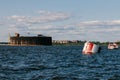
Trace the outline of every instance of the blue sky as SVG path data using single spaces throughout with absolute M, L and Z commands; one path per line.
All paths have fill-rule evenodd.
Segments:
M 53 38 L 53 40 L 79 40 L 98 41 L 120 41 L 120 8 L 119 10 L 120 7 L 119 2 L 120 4 L 120 0 L 51 0 L 53 1 L 47 0 L 0 0 L 0 41 L 8 41 L 8 38 L 9 34 L 12 36 L 17 32 L 21 34 L 22 35 L 33 35 L 42 34 L 48 36 L 52 36 Z

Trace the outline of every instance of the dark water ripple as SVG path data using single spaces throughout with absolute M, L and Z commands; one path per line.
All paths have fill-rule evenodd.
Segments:
M 81 53 L 83 47 L 81 46 L 32 46 L 28 47 L 22 46 L 23 47 L 17 46 L 19 47 L 11 46 L 0 46 L 0 80 L 120 80 L 120 49 L 116 50 L 106 50 L 108 49 L 104 46 L 103 45 L 101 53 L 90 55 L 84 55 Z

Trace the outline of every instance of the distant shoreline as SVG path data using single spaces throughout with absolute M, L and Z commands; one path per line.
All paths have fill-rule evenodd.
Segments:
M 79 46 L 80 45 L 85 45 L 83 44 L 87 41 L 82 41 L 74 42 L 70 41 L 65 43 L 56 42 L 52 42 L 52 45 L 62 45 L 71 46 L 74 45 L 72 46 L 77 45 Z M 94 41 L 90 41 L 95 43 L 101 45 L 105 46 L 103 45 L 107 45 L 111 42 L 100 42 L 96 41 L 98 42 Z M 9 42 L 0 42 L 0 45 L 9 45 Z M 120 45 L 120 41 L 115 43 L 119 44 L 117 45 Z M 30 46 L 37 46 L 35 45 L 27 45 Z

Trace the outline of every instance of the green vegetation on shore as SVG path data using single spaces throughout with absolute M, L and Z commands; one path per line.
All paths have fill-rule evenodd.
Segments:
M 87 41 L 77 41 L 79 42 L 74 42 L 62 43 L 53 43 L 53 45 L 69 45 L 67 46 L 72 45 L 79 45 L 77 46 L 81 45 L 85 45 L 83 44 Z M 98 44 L 102 46 L 106 46 L 111 42 L 104 42 L 94 41 L 90 41 L 96 44 Z M 114 43 L 117 43 L 119 45 L 120 45 L 120 41 L 116 42 Z
M 69 46 L 74 45 L 72 46 L 77 45 L 79 46 L 80 45 L 85 45 L 83 44 L 87 41 L 80 41 L 74 42 L 70 41 L 66 43 L 57 43 L 53 42 L 52 45 L 64 45 Z M 94 41 L 90 41 L 93 42 L 96 44 L 103 45 L 101 46 L 106 46 L 111 42 L 104 42 Z M 8 42 L 0 42 L 0 45 L 8 45 L 10 43 Z M 117 45 L 120 45 L 120 41 L 119 41 L 115 43 L 119 44 Z

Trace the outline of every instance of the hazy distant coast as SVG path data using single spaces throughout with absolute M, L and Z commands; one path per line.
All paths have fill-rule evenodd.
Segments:
M 67 46 L 72 45 L 85 45 L 83 44 L 87 41 L 75 40 L 53 40 L 52 43 L 52 45 L 69 45 Z M 107 45 L 111 42 L 106 42 L 94 41 L 90 41 L 100 45 Z M 8 42 L 0 42 L 0 45 L 8 45 L 10 43 Z M 119 45 L 120 45 L 120 41 L 115 42 Z
M 52 44 L 53 42 L 53 45 L 85 45 L 83 44 L 87 41 L 75 40 L 53 40 Z M 107 45 L 111 42 L 106 42 L 94 41 L 90 41 L 100 45 Z M 120 41 L 115 42 L 118 44 L 120 44 Z

